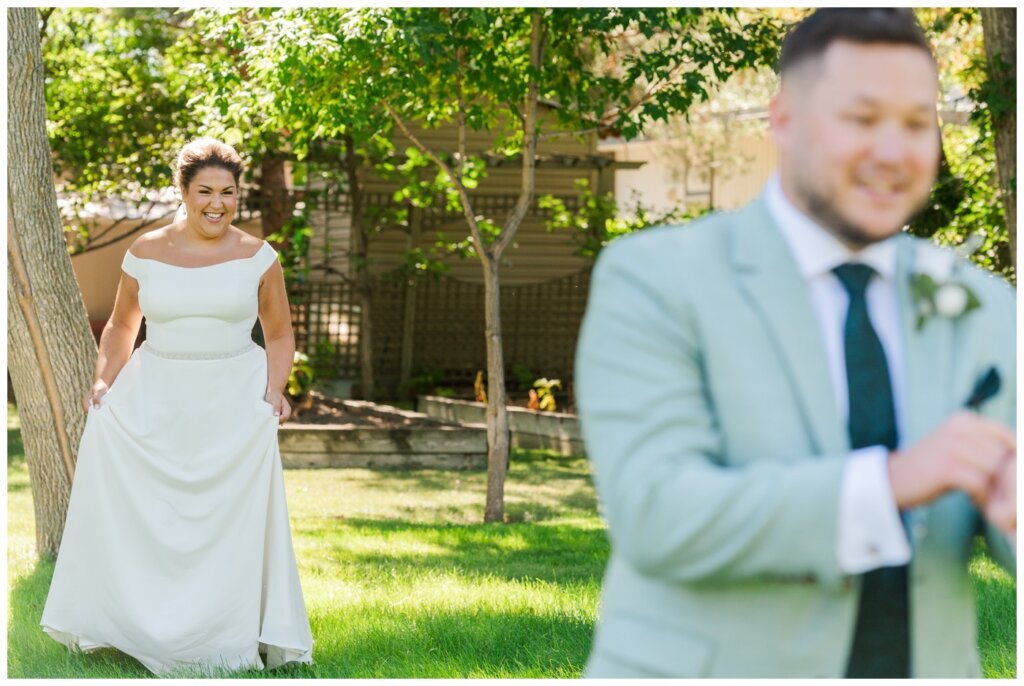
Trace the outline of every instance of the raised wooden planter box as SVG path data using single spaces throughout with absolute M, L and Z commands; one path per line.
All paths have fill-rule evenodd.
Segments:
M 513 447 L 528 449 L 550 449 L 566 455 L 582 455 L 585 451 L 577 417 L 571 414 L 552 412 L 541 412 L 513 406 L 508 406 L 511 441 Z M 466 424 L 483 424 L 486 420 L 486 403 L 431 396 L 419 396 L 417 404 L 418 409 L 427 415 L 448 421 Z
M 486 466 L 487 447 L 485 427 L 452 425 L 400 426 L 385 428 L 372 428 L 325 424 L 301 424 L 301 415 L 296 422 L 283 425 L 278 434 L 283 467 L 288 468 L 378 468 L 481 469 Z M 343 403 L 364 413 L 371 413 L 385 419 L 414 420 L 428 418 L 424 414 L 358 401 L 347 400 Z

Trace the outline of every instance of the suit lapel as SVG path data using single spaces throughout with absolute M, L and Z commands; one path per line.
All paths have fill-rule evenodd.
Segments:
M 903 341 L 905 379 L 904 434 L 901 438 L 901 445 L 908 445 L 920 439 L 939 423 L 952 407 L 951 382 L 954 367 L 953 322 L 938 316 L 931 317 L 919 331 L 916 326 L 916 312 L 909 285 L 914 266 L 915 241 L 906 235 L 900 242 L 897 264 L 897 290 L 899 294 Z
M 849 451 L 848 433 L 838 413 L 826 354 L 818 323 L 811 305 L 806 285 L 785 243 L 762 201 L 758 199 L 737 212 L 730 228 L 730 252 L 739 285 L 752 305 L 759 313 L 774 343 L 798 398 L 802 415 L 817 452 L 822 455 Z

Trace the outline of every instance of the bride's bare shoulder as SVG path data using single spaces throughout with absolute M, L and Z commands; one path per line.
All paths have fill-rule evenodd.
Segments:
M 170 226 L 166 226 L 143 234 L 134 241 L 129 248 L 129 251 L 136 257 L 143 259 L 158 259 L 165 254 L 170 246 L 169 235 Z
M 247 258 L 256 254 L 261 248 L 264 241 L 261 237 L 254 236 L 233 226 L 231 231 L 236 232 L 237 240 L 237 249 L 240 254 L 239 256 L 243 258 Z

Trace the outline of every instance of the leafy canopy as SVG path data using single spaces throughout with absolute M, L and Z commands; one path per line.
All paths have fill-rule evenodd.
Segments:
M 197 124 L 187 106 L 192 85 L 184 76 L 183 65 L 195 59 L 196 47 L 191 38 L 189 13 L 164 8 L 66 8 L 50 9 L 45 15 L 42 37 L 49 139 L 60 192 L 65 201 L 62 210 L 73 234 L 71 250 L 83 249 L 90 241 L 88 213 L 84 211 L 88 201 L 119 199 L 131 206 L 144 206 L 154 199 L 153 191 L 171 185 L 171 162 L 178 148 L 192 135 Z

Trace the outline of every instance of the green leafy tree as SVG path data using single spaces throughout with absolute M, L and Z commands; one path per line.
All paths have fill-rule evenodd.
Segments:
M 538 199 L 538 206 L 547 212 L 546 223 L 548 231 L 568 231 L 578 245 L 577 254 L 587 258 L 596 259 L 601 250 L 618 237 L 655 226 L 686 223 L 711 211 L 711 207 L 700 207 L 695 209 L 675 208 L 660 212 L 644 206 L 639 199 L 634 198 L 632 206 L 621 212 L 612 193 L 601 195 L 592 192 L 586 179 L 577 181 L 580 194 L 576 208 L 570 209 L 563 200 L 550 194 Z
M 533 201 L 536 152 L 540 136 L 577 135 L 605 128 L 633 138 L 650 125 L 704 97 L 709 83 L 725 78 L 736 69 L 774 61 L 780 24 L 758 15 L 740 17 L 739 11 L 668 8 L 645 9 L 441 8 L 318 9 L 260 10 L 246 14 L 246 21 L 223 20 L 226 14 L 209 13 L 215 34 L 243 53 L 250 94 L 226 103 L 226 109 L 252 110 L 244 101 L 256 98 L 297 148 L 349 134 L 359 142 L 386 139 L 392 126 L 437 170 L 433 182 L 443 186 L 442 200 L 463 211 L 470 237 L 466 252 L 480 261 L 484 279 L 488 385 L 488 489 L 485 520 L 503 520 L 503 492 L 509 445 L 499 300 L 500 264 Z M 488 152 L 518 161 L 522 170 L 517 200 L 507 216 L 486 216 L 475 207 L 471 193 L 486 173 L 484 158 L 467 145 L 469 131 L 490 131 L 493 143 Z M 432 148 L 418 132 L 441 123 L 454 124 L 457 142 L 452 150 Z M 537 108 L 540 102 L 557 102 L 551 124 L 541 124 Z
M 971 258 L 981 266 L 1011 279 L 1015 279 L 1012 236 L 1004 209 L 997 162 L 995 120 L 1009 111 L 1015 125 L 1015 112 L 1005 104 L 1005 83 L 993 81 L 985 48 L 981 14 L 974 8 L 918 9 L 917 14 L 934 47 L 939 66 L 941 90 L 946 96 L 943 109 L 953 112 L 965 120 L 943 126 L 943 166 L 929 206 L 911 225 L 912 231 L 932 236 L 939 244 L 960 245 L 972 234 L 980 234 L 985 240 Z
M 193 11 L 164 8 L 60 8 L 45 10 L 42 30 L 49 132 L 70 251 L 74 254 L 101 248 L 171 219 L 178 201 L 172 182 L 171 163 L 183 143 L 200 135 L 215 135 L 238 147 L 250 168 L 247 177 L 253 180 L 265 237 L 278 232 L 291 218 L 295 207 L 285 187 L 283 139 L 277 130 L 245 127 L 222 127 L 199 102 L 206 102 L 211 80 L 225 69 L 238 47 L 200 36 Z M 215 108 L 227 107 L 231 96 L 223 92 L 211 102 Z M 245 83 L 238 80 L 236 91 L 242 91 Z M 110 223 L 101 216 L 109 213 Z
M 1014 273 L 1015 239 L 1015 156 L 1006 152 L 1015 148 L 1015 86 L 1006 69 L 1015 53 L 1012 28 L 1015 15 L 1010 9 L 922 8 L 915 11 L 934 48 L 938 64 L 944 116 L 942 153 L 938 178 L 929 203 L 910 223 L 910 232 L 946 245 L 959 245 L 976 232 L 984 237 L 982 247 L 971 256 L 979 265 L 1013 279 Z M 657 155 L 681 173 L 691 167 L 725 173 L 745 163 L 731 148 L 731 138 L 766 129 L 766 121 L 744 121 L 732 115 L 764 109 L 776 86 L 774 74 L 765 69 L 743 71 L 716 85 L 708 100 L 646 130 L 645 137 L 663 142 Z M 789 26 L 806 16 L 807 9 L 762 10 Z M 571 221 L 593 227 L 598 225 L 588 219 L 588 208 L 583 208 Z M 621 231 L 631 228 L 619 222 Z
M 689 105 L 706 93 L 705 84 L 770 52 L 757 49 L 769 44 L 749 38 L 770 27 L 760 24 L 741 26 L 732 13 L 691 10 L 549 10 L 527 9 L 486 10 L 461 8 L 432 10 L 379 10 L 363 12 L 362 30 L 356 34 L 378 57 L 368 68 L 389 75 L 378 98 L 397 128 L 434 164 L 457 193 L 484 276 L 488 382 L 488 493 L 484 520 L 502 521 L 504 476 L 508 457 L 508 432 L 500 318 L 499 279 L 501 260 L 533 201 L 536 148 L 542 132 L 536 109 L 542 98 L 561 104 L 555 111 L 561 128 L 582 132 L 596 126 L 612 128 L 628 138 L 640 134 L 645 126 Z M 494 130 L 494 152 L 520 157 L 522 173 L 517 203 L 505 218 L 484 216 L 475 209 L 469 190 L 476 186 L 485 168 L 480 158 L 469 154 L 466 143 L 468 130 Z M 429 124 L 442 121 L 455 122 L 459 144 L 454 152 L 432 149 L 418 137 L 411 123 Z
M 389 121 L 384 113 L 376 110 L 361 90 L 344 86 L 345 77 L 332 69 L 349 70 L 354 56 L 343 39 L 347 23 L 354 18 L 353 10 L 301 8 L 262 8 L 250 9 L 199 10 L 195 17 L 205 40 L 226 46 L 227 57 L 215 64 L 200 67 L 211 86 L 210 91 L 197 94 L 192 102 L 214 129 L 229 137 L 245 131 L 252 141 L 273 141 L 272 147 L 286 148 L 298 161 L 327 150 L 338 160 L 341 180 L 350 198 L 353 246 L 336 246 L 338 254 L 347 256 L 354 268 L 354 278 L 347 273 L 334 274 L 353 283 L 360 305 L 360 385 L 363 398 L 373 400 L 376 394 L 373 355 L 372 301 L 373 285 L 369 269 L 369 247 L 372 236 L 390 221 L 400 222 L 402 218 L 377 216 L 363 205 L 359 172 L 364 161 L 384 159 L 394 149 L 388 138 Z
M 185 46 L 191 40 L 189 13 L 165 8 L 59 8 L 45 10 L 41 32 L 49 138 L 71 253 L 98 249 L 171 217 L 174 206 L 170 163 L 176 152 L 199 126 L 186 104 L 192 93 L 181 69 L 183 60 L 194 56 L 195 48 Z M 101 228 L 93 203 L 112 213 L 112 224 Z M 132 232 L 120 231 L 123 222 L 138 221 Z

